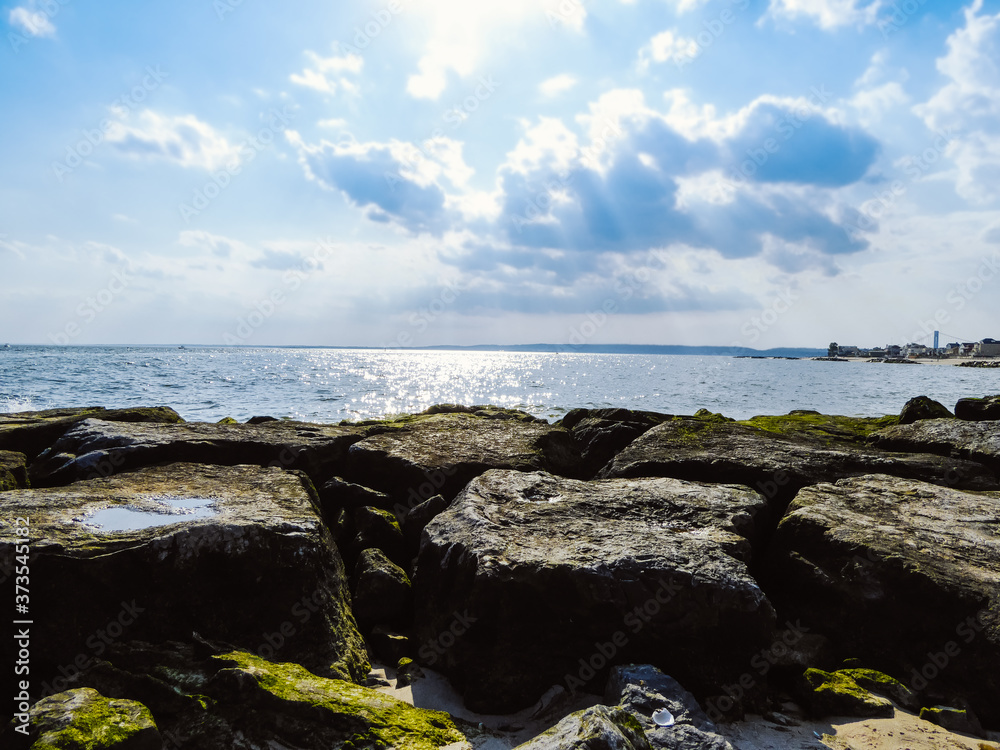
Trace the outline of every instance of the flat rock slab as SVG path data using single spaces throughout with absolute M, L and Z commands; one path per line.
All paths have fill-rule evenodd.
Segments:
M 411 507 L 437 494 L 451 499 L 472 479 L 490 469 L 544 470 L 559 474 L 575 474 L 579 468 L 579 454 L 569 432 L 544 422 L 517 418 L 521 413 L 500 411 L 493 417 L 462 413 L 443 413 L 419 415 L 387 423 L 350 447 L 351 471 L 353 480 L 389 493 Z
M 916 451 L 954 457 L 979 462 L 1000 473 L 1000 421 L 967 421 L 960 419 L 935 419 L 887 428 L 874 433 L 871 438 L 875 447 L 895 451 Z
M 804 432 L 782 434 L 741 424 L 690 419 L 676 419 L 653 428 L 631 443 L 601 473 L 602 478 L 668 476 L 694 480 L 742 483 L 758 490 L 770 498 L 788 499 L 802 486 L 867 474 L 881 473 L 973 489 L 1000 489 L 1000 485 L 992 471 L 975 462 L 935 455 L 929 450 L 916 454 L 887 452 L 833 437 L 822 439 Z M 932 423 L 925 421 L 903 427 L 894 427 L 889 430 L 902 430 Z
M 100 419 L 86 419 L 67 430 L 63 436 L 30 467 L 30 477 L 34 486 L 50 486 L 99 477 L 150 465 L 181 461 L 221 465 L 251 464 L 303 470 L 317 483 L 332 475 L 345 456 L 348 446 L 362 437 L 362 428 L 283 421 L 275 421 L 255 425 L 194 423 L 172 424 L 154 424 L 111 422 Z
M 0 415 L 0 450 L 10 450 L 23 453 L 32 459 L 51 445 L 71 426 L 85 419 L 98 418 L 108 421 L 127 422 L 179 423 L 184 421 L 176 411 L 167 407 L 144 407 L 120 409 L 106 409 L 102 407 L 83 407 L 85 408 L 53 409 L 43 411 L 14 413 Z
M 13 556 L 14 520 L 28 518 L 30 528 L 33 637 L 33 674 L 55 678 L 74 673 L 103 653 L 110 640 L 186 641 L 194 634 L 299 661 L 326 674 L 362 679 L 367 669 L 367 656 L 351 612 L 343 562 L 315 507 L 316 500 L 307 478 L 276 468 L 174 464 L 52 489 L 17 490 L 0 494 L 0 557 Z
M 424 664 L 447 674 L 473 711 L 501 714 L 528 706 L 555 683 L 575 691 L 587 684 L 600 691 L 609 665 L 627 660 L 655 663 L 705 695 L 715 695 L 727 681 L 732 681 L 768 640 L 774 618 L 772 606 L 747 570 L 756 515 L 767 505 L 763 497 L 742 487 L 698 484 L 669 479 L 581 481 L 547 475 L 494 469 L 474 480 L 424 531 L 414 577 L 418 658 Z
M 827 635 L 842 652 L 875 665 L 916 692 L 933 695 L 949 689 L 967 697 L 986 723 L 1000 724 L 1000 492 L 967 492 L 886 476 L 869 476 L 801 489 L 779 525 L 773 543 L 774 585 L 768 589 L 787 615 L 800 618 L 813 632 Z

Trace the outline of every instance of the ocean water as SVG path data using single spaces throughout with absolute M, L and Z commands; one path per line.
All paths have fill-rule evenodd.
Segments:
M 927 395 L 952 408 L 959 398 L 1000 393 L 1000 370 L 933 365 L 898 365 L 696 356 L 548 353 L 467 352 L 264 348 L 72 347 L 18 346 L 0 350 L 0 413 L 74 406 L 120 407 L 146 405 L 171 405 L 188 421 L 215 421 L 228 416 L 241 421 L 258 414 L 320 422 L 375 418 L 422 410 L 436 403 L 491 404 L 520 409 L 553 421 L 575 407 L 621 407 L 685 415 L 703 407 L 739 419 L 759 414 L 782 414 L 794 409 L 815 409 L 825 413 L 862 416 L 894 415 L 912 396 Z

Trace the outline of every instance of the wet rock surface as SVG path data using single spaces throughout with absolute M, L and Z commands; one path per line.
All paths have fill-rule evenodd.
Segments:
M 359 428 L 280 421 L 255 425 L 194 423 L 164 424 L 110 422 L 103 419 L 84 419 L 74 425 L 32 464 L 30 474 L 33 486 L 52 486 L 90 478 L 97 478 L 156 464 L 183 462 L 223 465 L 252 464 L 303 470 L 317 483 L 333 474 L 342 461 L 350 444 L 360 439 L 363 433 Z
M 576 689 L 597 678 L 602 686 L 610 660 L 648 661 L 663 667 L 692 689 L 707 692 L 736 676 L 731 670 L 766 644 L 775 617 L 769 601 L 748 572 L 755 516 L 765 507 L 765 499 L 747 488 L 698 484 L 668 479 L 580 482 L 546 474 L 496 470 L 474 480 L 452 504 L 426 527 L 413 579 L 420 642 L 448 641 L 431 666 L 447 674 L 474 710 L 498 712 L 523 708 L 557 682 Z M 446 637 L 459 614 L 468 623 L 459 636 Z
M 424 414 L 387 423 L 370 432 L 367 437 L 351 446 L 350 455 L 351 477 L 364 478 L 368 485 L 389 493 L 411 508 L 438 493 L 451 500 L 470 480 L 490 469 L 543 470 L 574 476 L 580 469 L 578 450 L 569 432 L 533 418 L 521 412 L 496 410 L 473 414 L 459 412 Z
M 963 398 L 958 401 L 955 408 L 955 416 L 961 420 L 976 421 L 1000 420 L 1000 395 L 981 398 Z
M 13 557 L 11 525 L 16 517 L 30 518 L 32 559 L 35 674 L 52 680 L 99 655 L 110 639 L 124 636 L 152 641 L 189 639 L 193 633 L 254 649 L 267 646 L 322 673 L 358 678 L 367 672 L 367 657 L 350 609 L 346 575 L 339 555 L 317 513 L 313 488 L 303 476 L 276 468 L 174 464 L 53 489 L 15 490 L 4 494 L 3 540 L 0 555 Z M 3 656 L 10 656 L 9 644 L 3 644 Z
M 861 441 L 807 426 L 781 432 L 745 424 L 678 418 L 653 428 L 634 441 L 600 472 L 603 478 L 667 476 L 699 481 L 727 482 L 745 484 L 778 501 L 778 510 L 800 487 L 853 476 L 880 473 L 973 489 L 999 489 L 1000 485 L 992 470 L 972 461 L 936 455 L 928 448 L 916 453 L 895 453 L 865 446 Z M 891 427 L 876 435 L 917 428 L 940 421 L 932 420 L 901 427 Z
M 0 450 L 9 450 L 25 453 L 31 460 L 51 445 L 73 425 L 88 418 L 96 418 L 109 422 L 159 423 L 170 424 L 184 421 L 173 409 L 166 407 L 145 407 L 122 409 L 106 409 L 102 407 L 87 407 L 4 414 L 0 415 Z
M 996 472 L 1000 472 L 1000 421 L 967 421 L 959 419 L 932 419 L 883 429 L 873 434 L 871 439 L 874 446 L 887 450 L 932 453 L 977 462 L 986 466 Z

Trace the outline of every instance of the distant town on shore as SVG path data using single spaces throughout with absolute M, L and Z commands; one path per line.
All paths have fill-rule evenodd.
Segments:
M 976 342 L 956 342 L 948 343 L 942 347 L 938 346 L 939 332 L 934 331 L 934 346 L 917 343 L 908 343 L 904 345 L 888 344 L 883 347 L 864 348 L 859 346 L 843 345 L 833 342 L 829 345 L 827 356 L 844 358 L 853 357 L 885 358 L 890 359 L 957 358 L 987 358 L 1000 357 L 1000 341 L 988 337 Z

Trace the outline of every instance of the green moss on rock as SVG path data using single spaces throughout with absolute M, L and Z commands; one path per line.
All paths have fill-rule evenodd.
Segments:
M 30 715 L 35 740 L 30 750 L 161 750 L 162 740 L 149 710 L 138 702 L 127 700 L 110 700 L 91 688 L 79 688 L 51 696 L 40 701 L 31 708 Z
M 232 692 L 256 710 L 271 711 L 282 715 L 315 722 L 324 734 L 336 734 L 343 747 L 370 748 L 406 748 L 410 750 L 434 750 L 465 739 L 448 713 L 417 708 L 383 693 L 345 681 L 317 677 L 298 664 L 272 663 L 246 652 L 232 652 L 215 657 L 232 665 L 213 678 L 216 689 Z
M 805 671 L 804 677 L 809 690 L 808 703 L 812 712 L 819 716 L 893 717 L 894 710 L 891 702 L 875 695 L 861 686 L 851 677 L 843 671 L 831 673 L 812 668 Z
M 796 410 L 786 415 L 764 416 L 756 416 L 746 420 L 740 420 L 740 424 L 756 427 L 766 431 L 789 436 L 804 435 L 828 441 L 837 441 L 846 440 L 863 443 L 874 431 L 898 424 L 899 417 L 893 415 L 877 418 L 850 417 L 837 415 L 825 415 L 814 411 Z
M 842 674 L 852 679 L 861 687 L 869 692 L 889 698 L 902 707 L 915 710 L 920 707 L 918 697 L 902 683 L 887 674 L 875 670 L 864 668 L 851 668 L 836 671 L 836 674 Z

